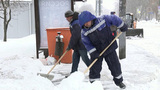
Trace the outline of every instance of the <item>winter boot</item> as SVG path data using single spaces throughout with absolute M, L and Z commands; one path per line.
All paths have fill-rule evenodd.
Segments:
M 91 79 L 89 80 L 91 84 L 92 83 L 95 81 L 100 81 L 100 78 L 96 78 L 98 79 Z
M 90 81 L 90 83 L 93 83 L 95 81 Z
M 125 84 L 121 82 L 122 83 L 117 84 L 115 84 L 121 88 L 121 89 L 125 89 L 126 87 L 126 85 Z

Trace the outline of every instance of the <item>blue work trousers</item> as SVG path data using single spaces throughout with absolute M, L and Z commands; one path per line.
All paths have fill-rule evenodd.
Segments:
M 85 63 L 87 67 L 89 66 L 91 61 L 89 59 L 87 54 L 87 50 L 74 50 L 72 57 L 72 68 L 71 73 L 75 72 L 76 71 L 77 71 L 80 59 L 80 55 L 82 59 L 84 63 Z
M 117 55 L 116 51 L 113 51 L 113 52 L 109 54 L 104 56 L 102 55 L 91 68 L 90 71 L 89 75 L 90 81 L 93 81 L 97 79 L 100 79 L 100 73 L 102 69 L 102 64 L 103 58 L 104 58 L 108 66 L 110 71 L 111 71 L 111 75 L 113 76 L 113 81 L 114 79 L 115 84 L 118 84 L 123 81 L 122 73 L 121 68 L 121 66 Z M 92 59 L 91 63 L 93 61 Z

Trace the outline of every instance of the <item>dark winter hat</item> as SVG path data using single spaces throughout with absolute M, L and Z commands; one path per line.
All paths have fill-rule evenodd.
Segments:
M 65 12 L 65 17 L 73 16 L 74 12 L 70 10 L 69 10 Z

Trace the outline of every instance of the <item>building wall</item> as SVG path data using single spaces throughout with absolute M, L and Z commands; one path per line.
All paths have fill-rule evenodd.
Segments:
M 21 8 L 19 9 L 21 10 L 12 10 L 12 18 L 9 24 L 7 34 L 7 38 L 19 38 L 27 36 L 31 34 L 34 34 L 35 32 L 34 17 L 34 13 L 33 13 L 34 11 L 32 2 L 23 2 L 23 4 Z M 3 31 L 4 33 L 3 26 L 3 19 L 1 19 L 0 22 L 0 39 L 2 40 L 4 36 L 3 33 L 4 35 Z

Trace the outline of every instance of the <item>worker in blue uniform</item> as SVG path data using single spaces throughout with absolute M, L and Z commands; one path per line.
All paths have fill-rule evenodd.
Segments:
M 93 62 L 97 57 L 98 59 L 94 65 L 90 68 L 89 76 L 90 82 L 92 82 L 96 80 L 100 80 L 100 73 L 102 68 L 102 64 L 103 58 L 104 58 L 108 66 L 112 76 L 113 76 L 113 80 L 117 86 L 118 86 L 123 89 L 127 87 L 125 85 L 123 82 L 122 72 L 120 63 L 117 55 L 116 50 L 118 46 L 116 41 L 107 49 L 101 57 L 99 57 L 99 55 L 110 43 L 115 37 L 112 34 L 111 28 L 109 27 L 115 26 L 121 30 L 123 32 L 127 30 L 128 30 L 128 28 L 126 24 L 118 17 L 115 15 L 104 15 L 100 17 L 97 17 L 88 11 L 83 11 L 79 16 L 79 22 L 82 29 L 81 34 L 82 41 L 85 46 L 91 57 L 91 61 Z

